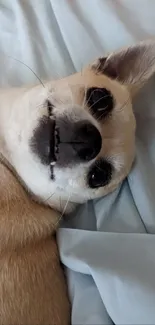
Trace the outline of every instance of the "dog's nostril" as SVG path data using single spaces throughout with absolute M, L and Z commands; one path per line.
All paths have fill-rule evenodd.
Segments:
M 100 133 L 96 127 L 90 123 L 87 122 L 83 123 L 79 122 L 77 123 L 76 124 L 75 133 L 75 137 L 73 143 L 73 147 L 76 152 L 77 152 L 78 156 L 80 159 L 85 161 L 89 161 L 93 159 L 97 156 L 101 149 L 102 141 Z

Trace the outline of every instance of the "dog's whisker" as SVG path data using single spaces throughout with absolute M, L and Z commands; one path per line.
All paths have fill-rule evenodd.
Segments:
M 91 105 L 91 108 L 99 102 L 100 100 L 105 99 L 111 96 L 107 95 L 106 95 L 102 97 L 97 100 L 95 100 L 97 101 L 92 104 L 94 105 Z M 104 107 L 103 108 L 103 109 L 107 107 L 108 106 Z
M 67 209 L 69 202 L 71 198 L 71 192 L 68 196 L 68 198 L 65 205 L 63 210 L 56 224 L 57 225 L 62 219 Z
M 42 103 L 36 105 L 37 108 L 42 108 L 40 107 L 45 108 L 47 107 L 47 106 L 46 102 Z
M 65 101 L 63 101 L 59 98 L 54 98 L 54 102 L 55 100 L 58 104 L 62 103 L 60 104 L 65 104 Z
M 85 97 L 85 101 L 84 106 L 87 106 L 88 108 L 89 113 L 90 112 L 92 107 L 96 104 L 96 102 L 92 105 L 90 107 L 89 102 L 89 101 L 92 95 L 96 90 L 96 88 L 90 95 L 88 99 L 86 101 L 86 95 Z M 102 99 L 101 97 L 99 100 L 96 101 L 98 101 Z M 86 90 L 87 90 L 87 89 L 86 88 Z M 87 93 L 86 92 L 86 94 L 87 94 Z
M 38 80 L 43 87 L 46 88 L 44 84 L 40 78 L 31 67 L 30 68 L 27 64 L 20 60 L 9 55 L 8 56 L 9 58 L 13 60 L 18 62 L 28 68 Z
M 68 198 L 64 207 L 63 211 L 61 215 L 61 219 L 63 217 L 67 209 L 69 202 L 71 198 L 71 193 L 69 193 Z
M 88 108 L 89 113 L 95 104 L 96 105 L 100 100 L 101 100 L 107 97 L 108 97 L 110 96 L 106 95 L 102 97 L 97 100 L 95 100 L 97 101 L 93 103 L 93 106 L 92 104 L 89 108 L 88 106 L 88 103 L 86 104 Z M 106 106 L 102 108 L 103 112 L 102 117 L 104 114 L 104 110 L 108 107 Z M 101 115 L 100 118 L 101 120 Z M 88 101 L 87 100 L 87 102 L 88 102 Z M 91 114 L 92 114 L 92 113 L 91 112 Z
M 90 99 L 92 95 L 92 93 L 93 95 L 96 90 L 95 88 L 91 94 L 90 94 L 89 98 L 85 101 L 85 105 L 88 106 L 90 106 L 88 104 Z
M 111 114 L 108 112 L 106 115 L 105 112 L 104 110 L 103 112 L 99 118 L 97 118 L 97 120 L 99 123 L 103 116 L 104 117 L 106 118 L 109 117 Z M 103 108 L 105 109 L 105 110 L 109 107 L 107 106 Z
M 71 87 L 67 81 L 66 82 L 70 92 L 71 96 L 72 105 L 74 105 L 73 94 Z
M 59 73 L 57 72 L 59 71 L 54 71 L 56 70 L 52 71 L 52 77 L 51 75 L 52 79 L 58 80 L 56 79 L 62 79 L 63 76 Z
M 60 211 L 62 211 L 62 203 L 61 196 L 59 197 L 60 207 Z
M 82 105 L 82 108 L 85 108 L 86 104 L 85 105 L 86 101 L 86 97 L 88 85 L 85 84 L 84 87 L 84 97 Z
M 120 112 L 124 107 L 125 106 L 126 106 L 130 100 L 130 96 L 128 96 L 127 100 L 124 102 L 120 108 Z
M 81 63 L 81 68 L 80 71 L 82 77 L 83 71 L 83 65 Z
M 55 87 L 52 87 L 52 90 L 49 91 L 49 96 L 48 94 L 47 100 L 50 100 L 51 101 L 53 97 L 53 100 L 57 102 L 59 105 L 59 103 L 64 104 L 65 104 L 65 100 L 63 101 L 60 97 L 59 95 L 57 99 L 57 96 L 53 96 L 53 94 L 54 94 L 56 90 Z
M 63 101 L 60 97 L 59 95 L 57 99 L 57 96 L 53 96 L 53 100 L 57 102 L 59 105 L 59 103 L 64 104 L 65 104 L 65 100 Z M 51 93 L 52 96 L 52 92 L 53 93 L 57 90 L 53 87 Z M 50 99 L 48 95 L 48 98 L 50 101 L 51 97 Z
M 47 201 L 53 197 L 55 193 L 52 193 L 48 198 L 43 201 L 43 203 L 49 202 Z

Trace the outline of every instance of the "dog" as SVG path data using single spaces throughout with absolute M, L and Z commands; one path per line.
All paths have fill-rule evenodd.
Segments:
M 70 306 L 64 274 L 60 264 L 58 250 L 55 237 L 56 230 L 63 215 L 72 211 L 76 206 L 88 200 L 103 196 L 114 190 L 130 171 L 135 155 L 135 132 L 136 124 L 132 106 L 132 99 L 134 95 L 153 74 L 155 70 L 155 41 L 151 40 L 132 46 L 98 59 L 80 72 L 59 80 L 54 80 L 23 88 L 9 88 L 0 90 L 0 175 L 1 179 L 0 196 L 0 288 L 1 295 L 0 304 L 0 324 L 7 325 L 25 325 L 62 324 L 66 325 L 70 323 Z

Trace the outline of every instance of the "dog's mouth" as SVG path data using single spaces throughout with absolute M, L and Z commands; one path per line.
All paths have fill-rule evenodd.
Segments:
M 52 120 L 53 126 L 51 129 L 50 139 L 49 148 L 49 157 L 50 165 L 53 166 L 55 165 L 57 160 L 58 160 L 59 149 L 60 141 L 60 134 L 59 129 L 56 123 L 56 119 L 52 116 Z

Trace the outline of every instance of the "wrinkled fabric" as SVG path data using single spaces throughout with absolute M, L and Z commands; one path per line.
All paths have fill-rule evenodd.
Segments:
M 61 258 L 66 268 L 69 290 L 72 303 L 72 324 L 76 325 L 85 324 L 155 324 L 155 182 L 155 95 L 154 90 L 155 84 L 154 77 L 141 93 L 135 104 L 135 109 L 137 124 L 136 147 L 136 159 L 130 175 L 116 191 L 104 198 L 80 206 L 74 214 L 64 221 L 58 235 L 58 240 Z M 13 85 L 21 85 L 31 82 L 36 82 L 36 77 L 28 66 L 41 78 L 58 78 L 80 70 L 86 64 L 97 57 L 120 47 L 135 43 L 140 40 L 149 38 L 155 35 L 155 1 L 148 0 L 47 0 L 0 0 L 0 86 Z M 20 62 L 26 63 L 26 67 Z

